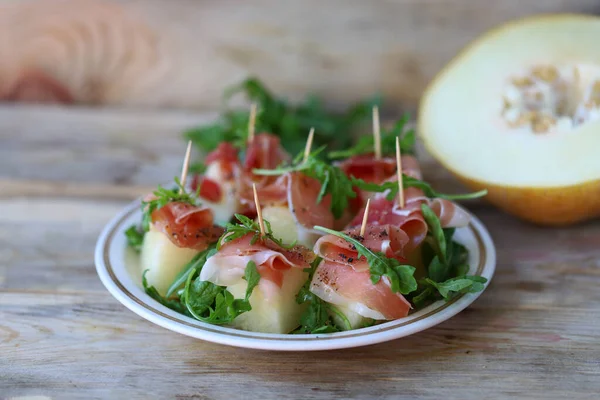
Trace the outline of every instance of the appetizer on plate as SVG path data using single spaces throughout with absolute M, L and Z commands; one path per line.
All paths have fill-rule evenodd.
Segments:
M 185 185 L 189 158 L 188 150 L 181 178 L 173 189 L 160 188 L 142 202 L 144 217 L 140 226 L 133 226 L 127 232 L 129 243 L 140 252 L 145 292 L 164 305 L 200 321 L 252 331 L 270 333 L 325 333 L 355 329 L 402 318 L 434 301 L 453 298 L 457 294 L 484 290 L 485 278 L 468 275 L 467 249 L 453 239 L 454 230 L 468 225 L 469 217 L 453 200 L 480 197 L 486 192 L 451 196 L 438 193 L 422 179 L 418 162 L 413 155 L 414 132 L 405 130 L 405 118 L 384 134 L 379 131 L 378 114 L 374 110 L 374 136 L 364 136 L 352 149 L 327 154 L 323 146 L 312 152 L 313 129 L 310 133 L 305 149 L 293 159 L 282 147 L 278 137 L 268 133 L 254 134 L 254 112 L 251 113 L 247 138 L 236 145 L 225 141 L 206 157 L 204 174 L 194 177 L 189 188 Z

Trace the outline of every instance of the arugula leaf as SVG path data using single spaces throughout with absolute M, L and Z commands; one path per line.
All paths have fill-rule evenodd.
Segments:
M 125 235 L 127 239 L 128 245 L 129 247 L 133 248 L 136 252 L 140 252 L 143 242 L 144 236 L 144 232 L 139 230 L 139 229 L 136 225 L 132 225 L 125 231 Z
M 427 271 L 429 277 L 437 282 L 441 282 L 447 277 L 448 273 L 448 266 L 441 262 L 437 254 L 431 261 L 428 266 Z
M 433 210 L 429 206 L 425 204 L 421 204 L 421 209 L 425 220 L 428 226 L 428 234 L 433 238 L 437 252 L 437 257 L 442 264 L 446 264 L 447 260 L 447 252 L 446 237 L 441 226 L 441 222 Z
M 365 257 L 369 265 L 371 281 L 374 284 L 378 283 L 381 278 L 385 276 L 389 279 L 391 290 L 395 293 L 409 294 L 417 289 L 417 283 L 413 275 L 415 270 L 413 266 L 402 264 L 396 259 L 386 257 L 384 253 L 372 251 L 366 247 L 359 241 L 352 237 L 344 233 L 336 231 L 319 226 L 315 226 L 314 229 L 336 236 L 345 240 L 354 246 L 360 258 L 361 256 Z
M 248 283 L 244 299 L 235 299 L 231 293 L 223 286 L 219 286 L 207 281 L 202 281 L 192 273 L 188 275 L 182 299 L 189 313 L 195 318 L 201 321 L 214 324 L 225 324 L 230 323 L 239 315 L 252 309 L 249 299 L 254 289 L 259 284 L 260 276 L 254 262 L 250 261 L 246 267 L 244 277 Z
M 302 160 L 301 152 L 295 159 L 291 166 L 277 168 L 272 170 L 258 169 L 254 169 L 253 173 L 259 175 L 281 175 L 290 172 L 301 172 L 310 177 L 317 179 L 321 184 L 321 188 L 316 203 L 320 203 L 325 195 L 331 194 L 331 204 L 330 208 L 335 218 L 340 218 L 349 207 L 349 199 L 355 198 L 356 194 L 353 188 L 353 182 L 341 169 L 317 157 L 325 149 L 322 146 L 310 154 L 306 162 Z
M 213 256 L 216 252 L 216 244 L 211 244 L 207 249 L 203 251 L 198 254 L 188 263 L 176 277 L 174 281 L 168 289 L 166 294 L 167 298 L 170 297 L 179 289 L 184 285 L 188 278 L 189 274 L 193 274 L 200 270 L 205 264 L 207 259 Z
M 335 113 L 328 111 L 320 100 L 313 96 L 308 97 L 306 101 L 298 105 L 293 105 L 284 99 L 276 98 L 257 78 L 249 78 L 238 84 L 226 90 L 224 95 L 225 109 L 220 122 L 186 131 L 184 135 L 203 151 L 211 151 L 222 141 L 232 142 L 239 147 L 243 147 L 246 140 L 249 115 L 248 111 L 234 111 L 227 109 L 231 98 L 237 94 L 241 94 L 257 104 L 259 111 L 256 122 L 256 132 L 271 132 L 281 137 L 283 146 L 293 154 L 302 151 L 306 140 L 306 135 L 311 127 L 315 127 L 315 146 L 326 144 L 333 148 L 340 149 L 348 147 L 351 143 L 352 137 L 349 132 L 368 119 L 371 113 L 372 106 L 381 103 L 381 98 L 375 98 L 359 103 L 342 113 Z
M 261 233 L 259 223 L 241 214 L 234 214 L 235 217 L 240 223 L 228 223 L 225 227 L 225 231 L 217 243 L 217 249 L 219 249 L 226 243 L 240 238 L 248 234 L 253 234 L 250 244 L 255 244 L 261 237 Z M 263 220 L 265 225 L 265 238 L 269 239 L 282 248 L 289 249 L 295 246 L 296 243 L 294 243 L 287 245 L 280 239 L 274 237 L 271 225 L 268 220 Z
M 412 297 L 411 301 L 415 308 L 419 309 L 435 299 L 435 289 L 429 285 L 425 285 L 419 292 L 416 296 Z M 422 286 L 422 282 L 420 282 L 420 286 Z
M 415 187 L 422 190 L 427 197 L 432 198 L 440 198 L 450 200 L 465 200 L 479 198 L 487 195 L 487 190 L 484 190 L 472 193 L 450 195 L 441 193 L 433 189 L 429 183 L 412 177 L 405 174 L 403 174 L 403 188 Z M 398 185 L 397 181 L 385 182 L 381 184 L 365 182 L 364 180 L 352 177 L 351 178 L 352 184 L 362 190 L 372 192 L 384 192 L 388 191 L 386 198 L 391 201 L 398 195 Z
M 203 314 L 215 303 L 216 297 L 224 291 L 224 288 L 207 281 L 202 281 L 197 278 L 191 283 L 184 296 L 186 306 L 192 315 L 196 318 L 203 321 L 204 317 L 199 317 Z
M 245 301 L 249 301 L 249 299 L 254 289 L 259 283 L 260 279 L 260 275 L 257 269 L 255 262 L 251 260 L 248 263 L 245 269 L 244 279 L 247 281 L 247 287 L 245 295 Z
M 392 128 L 388 131 L 384 130 L 381 131 L 381 147 L 383 155 L 395 155 L 395 140 L 398 135 L 400 138 L 400 145 L 402 154 L 414 154 L 414 150 L 416 139 L 414 129 L 405 130 L 405 125 L 410 119 L 410 115 L 406 114 L 398 120 Z M 347 149 L 330 152 L 328 156 L 332 159 L 348 158 L 353 156 L 373 153 L 374 149 L 374 139 L 373 135 L 365 135 L 360 137 L 357 143 L 352 147 Z
M 484 284 L 488 279 L 478 276 L 467 275 L 469 269 L 468 262 L 468 250 L 462 245 L 452 239 L 455 232 L 454 228 L 442 229 L 439 219 L 428 206 L 422 205 L 423 214 L 428 225 L 427 239 L 422 248 L 423 261 L 427 267 L 427 273 L 428 277 L 420 281 L 418 290 L 413 295 L 411 300 L 415 307 L 419 308 L 428 303 L 440 298 L 448 300 L 460 293 L 478 292 L 484 289 Z M 429 255 L 429 251 L 433 251 L 434 255 Z
M 481 291 L 484 289 L 484 285 L 487 281 L 485 277 L 477 276 L 464 275 L 449 279 L 443 282 L 436 282 L 430 279 L 426 279 L 426 282 L 435 288 L 444 299 L 448 300 L 460 293 L 473 293 Z
M 173 310 L 183 314 L 187 315 L 186 310 L 179 300 L 175 300 L 166 298 L 160 295 L 160 294 L 154 286 L 150 286 L 147 281 L 146 276 L 147 270 L 145 270 L 142 275 L 142 283 L 145 291 L 148 295 L 161 304 Z

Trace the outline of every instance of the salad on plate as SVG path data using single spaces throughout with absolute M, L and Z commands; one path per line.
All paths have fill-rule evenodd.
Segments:
M 354 146 L 329 151 L 325 145 L 312 150 L 312 143 L 319 131 L 311 130 L 303 151 L 293 156 L 282 146 L 281 137 L 267 132 L 255 133 L 256 114 L 252 111 L 243 140 L 224 140 L 215 145 L 202 164 L 193 166 L 188 185 L 189 145 L 182 175 L 170 188 L 161 187 L 141 199 L 142 221 L 126 230 L 129 246 L 139 253 L 144 291 L 154 299 L 169 308 L 203 322 L 256 332 L 287 334 L 327 333 L 357 329 L 402 318 L 438 300 L 448 300 L 462 293 L 483 291 L 486 278 L 468 274 L 468 250 L 453 238 L 455 230 L 469 225 L 469 214 L 453 201 L 484 196 L 486 191 L 461 195 L 446 195 L 438 192 L 423 180 L 418 160 L 414 156 L 415 133 L 406 127 L 407 118 L 400 119 L 390 130 L 380 131 L 377 108 L 373 109 L 374 130 L 372 135 L 364 135 Z

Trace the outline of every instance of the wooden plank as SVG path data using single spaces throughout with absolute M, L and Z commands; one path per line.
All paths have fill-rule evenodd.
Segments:
M 507 0 L 499 2 L 470 0 L 396 0 L 372 2 L 342 0 L 289 2 L 270 0 L 243 2 L 230 0 L 220 1 L 155 0 L 142 2 L 133 0 L 105 1 L 49 0 L 30 2 L 5 1 L 0 11 L 1 36 L 6 39 L 2 49 L 4 77 L 0 97 L 12 95 L 18 85 L 45 93 L 56 91 L 47 81 L 54 78 L 68 95 L 52 95 L 90 104 L 117 104 L 139 106 L 161 106 L 211 109 L 219 105 L 222 89 L 252 74 L 263 78 L 274 90 L 295 100 L 301 99 L 309 92 L 321 93 L 330 103 L 343 106 L 380 91 L 395 111 L 400 107 L 414 110 L 425 86 L 438 71 L 464 46 L 487 30 L 509 20 L 534 14 L 566 12 L 598 13 L 598 5 L 596 0 Z M 58 7 L 69 12 L 53 14 Z
M 202 112 L 133 110 L 47 107 L 41 106 L 0 106 L 0 188 L 0 197 L 19 191 L 31 195 L 67 192 L 80 195 L 123 196 L 131 194 L 133 199 L 140 193 L 137 188 L 126 188 L 132 185 L 142 186 L 143 190 L 155 185 L 170 182 L 180 169 L 185 147 L 181 134 L 184 130 L 214 121 L 219 114 Z M 418 155 L 422 163 L 425 176 L 438 190 L 453 193 L 464 189 L 436 162 L 429 156 L 419 142 Z M 78 189 L 73 183 L 88 185 Z
M 471 307 L 438 327 L 394 342 L 357 349 L 310 353 L 265 352 L 239 349 L 207 343 L 167 331 L 136 316 L 110 296 L 97 277 L 93 263 L 93 249 L 100 230 L 128 201 L 177 173 L 185 145 L 178 133 L 184 128 L 215 117 L 211 115 L 172 111 L 153 113 L 137 110 L 101 110 L 28 107 L 24 108 L 0 107 L 0 355 L 0 398 L 38 395 L 46 398 L 219 399 L 243 397 L 267 399 L 324 398 L 452 398 L 479 399 L 483 395 L 496 398 L 592 399 L 600 390 L 600 248 L 600 220 L 562 229 L 544 229 L 525 224 L 477 202 L 471 208 L 490 230 L 498 250 L 498 271 L 489 288 Z M 426 175 L 433 176 L 436 184 L 453 186 L 449 176 L 424 154 Z
M 191 398 L 196 394 L 210 399 L 233 398 L 243 391 L 248 398 L 322 398 L 332 396 L 340 398 L 417 398 L 432 399 L 441 397 L 475 399 L 484 392 L 491 396 L 534 398 L 543 393 L 546 398 L 587 398 L 598 390 L 600 352 L 594 332 L 599 329 L 597 314 L 575 308 L 559 310 L 548 319 L 548 309 L 518 310 L 501 307 L 482 309 L 476 305 L 450 321 L 420 334 L 388 343 L 350 350 L 310 353 L 277 353 L 238 349 L 207 343 L 172 333 L 140 319 L 127 311 L 106 294 L 9 293 L 0 293 L 0 346 L 3 356 L 0 362 L 6 380 L 0 380 L 0 389 L 4 395 L 42 394 L 49 397 L 74 398 L 85 392 L 87 398 L 122 397 L 127 393 L 129 398 Z M 582 331 L 580 323 L 588 321 Z

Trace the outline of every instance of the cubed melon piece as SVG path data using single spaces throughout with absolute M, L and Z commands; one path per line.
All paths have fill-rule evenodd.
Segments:
M 269 280 L 261 280 L 249 299 L 253 310 L 242 314 L 233 321 L 232 326 L 239 329 L 250 331 L 268 333 L 278 333 L 282 334 L 291 332 L 299 326 L 299 320 L 306 306 L 297 304 L 296 295 L 308 278 L 308 274 L 300 268 L 292 268 L 284 273 L 283 286 L 280 288 Z M 237 298 L 245 298 L 247 282 L 243 281 L 226 288 Z
M 145 235 L 144 238 L 140 256 L 140 260 L 142 272 L 148 270 L 146 277 L 148 284 L 155 287 L 160 294 L 164 296 L 170 286 L 186 264 L 188 264 L 199 252 L 193 249 L 181 248 L 172 243 L 165 234 L 151 228 Z

